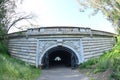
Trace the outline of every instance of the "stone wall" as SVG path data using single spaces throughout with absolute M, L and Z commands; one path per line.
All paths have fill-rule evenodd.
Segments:
M 17 58 L 26 62 L 28 62 L 34 65 L 36 64 L 36 54 L 37 40 L 35 39 L 31 39 L 21 38 L 18 38 L 14 39 L 10 39 L 8 44 L 9 48 L 8 46 L 9 52 L 13 57 Z
M 115 41 L 114 43 L 114 38 L 112 37 L 91 37 L 93 38 L 85 37 L 87 38 L 82 38 L 82 42 L 83 46 L 84 56 L 85 60 L 87 60 L 92 57 L 96 57 L 102 54 L 103 54 L 104 51 L 108 51 L 108 50 L 112 49 L 112 46 L 113 48 Z
M 29 29 L 26 31 L 9 34 L 9 40 L 8 45 L 10 54 L 14 57 L 29 63 L 37 66 L 41 64 L 41 59 L 45 52 L 46 51 L 54 46 L 58 46 L 58 45 L 67 47 L 74 51 L 79 59 L 79 64 L 82 62 L 87 60 L 92 57 L 97 57 L 102 54 L 103 54 L 104 51 L 107 51 L 111 49 L 115 43 L 115 42 L 114 38 L 115 34 L 102 31 L 95 30 L 91 30 L 90 28 L 70 27 L 43 27 L 41 28 Z

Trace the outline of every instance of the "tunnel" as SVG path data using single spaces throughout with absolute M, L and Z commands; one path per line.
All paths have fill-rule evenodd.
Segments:
M 52 48 L 47 51 L 46 52 L 43 57 L 42 60 L 43 67 L 41 68 L 46 69 L 47 69 L 55 67 L 62 67 L 60 66 L 65 67 L 71 67 L 73 69 L 77 68 L 78 59 L 75 53 L 70 49 L 66 47 L 61 46 L 57 46 L 57 47 Z

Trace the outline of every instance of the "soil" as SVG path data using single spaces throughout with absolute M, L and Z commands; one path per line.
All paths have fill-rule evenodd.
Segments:
M 94 69 L 82 69 L 81 68 L 80 73 L 82 73 L 88 77 L 89 77 L 90 80 L 110 80 L 110 78 L 111 70 L 109 69 L 105 70 L 107 71 L 102 72 L 94 73 Z

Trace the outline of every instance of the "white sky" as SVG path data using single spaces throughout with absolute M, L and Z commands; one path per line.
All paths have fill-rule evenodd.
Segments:
M 79 11 L 80 5 L 75 1 L 77 0 L 23 0 L 23 2 L 21 5 L 20 3 L 17 10 L 15 11 L 20 12 L 32 13 L 32 14 L 36 15 L 34 22 L 37 24 L 35 25 L 39 25 L 43 27 L 48 26 L 67 26 L 84 27 L 89 27 L 93 29 L 101 30 L 103 31 L 114 32 L 114 30 L 111 23 L 105 19 L 105 17 L 101 14 L 103 13 L 98 13 L 97 15 L 89 17 L 90 12 L 91 14 L 90 10 L 88 10 L 85 12 L 81 12 Z M 17 31 L 15 30 L 17 29 L 13 28 L 9 31 L 12 32 Z M 25 26 L 25 23 L 21 23 L 24 24 Z M 20 22 L 19 24 L 21 24 Z

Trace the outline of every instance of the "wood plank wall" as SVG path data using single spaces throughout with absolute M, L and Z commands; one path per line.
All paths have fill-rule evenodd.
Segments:
M 112 49 L 113 46 L 115 42 L 114 43 L 114 38 L 112 37 L 95 37 L 89 38 L 91 37 L 84 37 L 86 38 L 82 38 L 83 49 L 85 61 L 92 57 L 96 57 L 101 55 L 101 53 L 102 55 L 104 51 L 108 51 L 108 50 Z
M 33 65 L 37 64 L 36 63 L 36 54 L 37 40 L 36 39 L 32 39 L 28 38 L 30 39 L 22 38 L 18 38 L 14 39 L 10 39 L 9 42 L 8 46 L 9 52 L 12 56 L 21 60 L 29 63 Z

